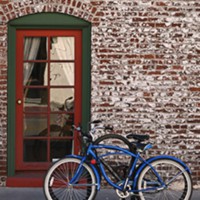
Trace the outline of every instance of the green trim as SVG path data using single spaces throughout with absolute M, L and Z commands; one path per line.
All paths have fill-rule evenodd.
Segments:
M 88 130 L 88 126 L 87 125 L 90 120 L 90 109 L 91 101 L 90 103 L 91 97 L 91 27 L 90 27 L 86 29 L 83 29 L 83 54 L 82 52 L 83 59 L 82 57 L 83 62 L 82 79 L 82 120 L 83 130 L 86 131 Z
M 68 29 L 73 27 L 79 29 L 81 28 L 79 27 L 90 27 L 91 25 L 90 23 L 82 19 L 69 15 L 58 13 L 40 13 L 36 14 L 33 14 L 21 17 L 17 19 L 11 20 L 9 23 L 10 26 L 14 26 L 20 28 L 25 27 L 29 27 L 34 29 L 39 27 L 42 26 L 42 28 L 51 28 L 53 27 L 55 29 L 62 27 L 63 29 L 67 28 Z
M 82 49 L 83 55 L 82 62 L 83 64 L 82 69 L 82 119 L 83 129 L 86 130 L 87 128 L 87 124 L 90 119 L 90 106 L 91 84 L 90 86 L 91 78 L 90 74 L 91 66 L 91 23 L 73 16 L 68 15 L 59 13 L 39 13 L 21 17 L 17 19 L 11 20 L 8 24 L 8 150 L 8 176 L 13 176 L 15 173 L 15 147 L 15 130 L 15 93 L 15 85 L 16 63 L 15 59 L 16 51 L 16 30 L 21 29 L 77 29 L 82 30 L 82 37 L 83 45 Z
M 16 42 L 15 37 L 16 29 L 12 27 L 8 26 L 8 89 L 7 87 L 8 93 L 8 111 L 8 135 L 7 140 L 8 138 L 7 144 L 8 158 L 7 156 L 8 168 L 8 176 L 12 176 L 14 175 L 15 153 L 15 107 L 15 78 L 16 70 L 15 66 L 16 66 L 15 60 L 16 48 L 15 50 Z

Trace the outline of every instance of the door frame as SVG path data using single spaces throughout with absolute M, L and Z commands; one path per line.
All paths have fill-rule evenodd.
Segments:
M 90 119 L 90 109 L 91 87 L 91 23 L 73 16 L 68 15 L 59 13 L 39 13 L 37 14 L 29 15 L 13 20 L 8 23 L 8 121 L 7 125 L 8 131 L 7 143 L 8 143 L 7 151 L 8 155 L 7 159 L 8 167 L 8 177 L 15 176 L 16 172 L 15 163 L 15 149 L 18 148 L 15 144 L 15 136 L 16 132 L 15 128 L 16 126 L 15 117 L 17 114 L 15 108 L 16 103 L 15 100 L 16 93 L 15 89 L 16 75 L 16 58 L 15 60 L 16 52 L 16 31 L 20 29 L 73 29 L 77 29 L 82 31 L 82 100 L 81 104 L 82 104 L 81 122 L 84 130 L 87 130 L 87 124 Z

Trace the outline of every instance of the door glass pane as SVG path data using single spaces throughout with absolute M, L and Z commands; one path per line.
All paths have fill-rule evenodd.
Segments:
M 47 115 L 43 114 L 25 114 L 24 117 L 24 136 L 27 137 L 43 136 L 47 136 L 48 131 L 47 128 Z
M 47 160 L 47 141 L 43 140 L 37 140 L 39 139 L 31 140 L 27 140 L 29 139 L 25 140 L 24 141 L 24 153 L 23 151 L 24 162 L 46 162 Z
M 50 156 L 51 160 L 66 157 L 64 156 L 68 155 L 72 153 L 72 140 L 52 140 L 50 146 Z
M 47 91 L 48 92 L 47 88 L 25 88 L 24 91 L 24 110 L 28 112 L 43 112 L 47 111 L 48 97 Z
M 68 85 L 73 86 L 74 84 L 74 63 L 51 63 L 50 68 L 50 85 L 54 85 L 52 86 L 59 85 L 57 86 L 64 85 Z
M 62 113 L 58 113 L 56 114 L 51 114 L 50 121 L 50 135 L 53 137 L 60 137 L 69 136 L 73 136 L 72 126 L 74 123 L 74 115 L 72 114 Z
M 40 85 L 39 86 L 47 85 L 48 81 L 47 83 L 47 63 L 39 63 L 29 62 L 25 63 L 24 62 L 23 77 L 23 82 L 24 86 Z
M 48 56 L 47 55 L 47 38 L 45 37 L 25 37 L 24 42 L 24 60 L 46 60 Z
M 68 111 L 73 111 L 74 107 L 74 89 L 72 88 L 54 88 L 50 89 L 50 96 L 51 110 L 54 111 L 61 111 L 59 110 Z
M 75 42 L 74 37 L 52 37 L 51 40 L 51 47 L 50 56 L 51 60 L 74 60 L 75 58 L 75 54 L 74 49 Z

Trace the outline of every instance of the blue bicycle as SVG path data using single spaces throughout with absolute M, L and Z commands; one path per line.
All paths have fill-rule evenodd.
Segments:
M 150 137 L 146 135 L 140 135 L 130 134 L 125 138 L 121 136 L 115 136 L 112 134 L 104 136 L 99 140 L 94 141 L 94 136 L 95 128 L 94 126 L 88 134 L 83 133 L 80 127 L 75 127 L 76 130 L 80 132 L 83 140 L 87 145 L 81 156 L 74 155 L 70 155 L 54 163 L 48 171 L 44 181 L 44 191 L 45 195 L 48 200 L 78 200 L 82 199 L 87 200 L 93 200 L 101 187 L 101 176 L 103 176 L 105 181 L 116 190 L 116 192 L 120 199 L 133 199 L 148 200 L 152 199 L 163 200 L 168 199 L 173 200 L 190 200 L 192 193 L 192 187 L 191 172 L 184 162 L 177 158 L 166 155 L 162 155 L 145 159 L 143 158 L 142 153 L 153 147 L 150 143 L 145 143 Z M 123 145 L 119 147 L 118 142 L 110 144 L 109 142 L 113 137 L 122 141 Z M 134 140 L 134 143 L 129 142 L 130 138 Z

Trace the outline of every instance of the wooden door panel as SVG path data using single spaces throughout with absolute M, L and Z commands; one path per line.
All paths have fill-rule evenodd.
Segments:
M 62 157 L 66 154 L 78 153 L 80 146 L 77 139 L 77 133 L 71 131 L 71 124 L 78 124 L 81 120 L 81 92 L 82 51 L 82 33 L 78 30 L 17 30 L 17 46 L 16 67 L 17 71 L 16 78 L 16 170 L 41 170 L 46 169 L 49 164 L 55 159 Z

